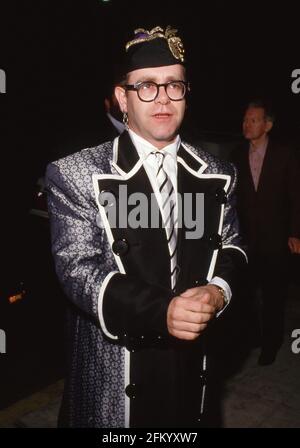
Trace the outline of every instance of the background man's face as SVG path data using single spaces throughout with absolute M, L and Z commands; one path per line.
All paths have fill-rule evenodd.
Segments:
M 259 139 L 265 135 L 270 129 L 270 124 L 271 122 L 266 119 L 264 109 L 259 107 L 249 107 L 246 111 L 243 122 L 243 133 L 245 138 L 249 140 L 255 140 Z
M 121 107 L 123 111 L 127 111 L 128 115 L 130 128 L 139 135 L 147 140 L 157 148 L 161 148 L 172 142 L 175 138 L 179 127 L 183 119 L 186 105 L 185 99 L 178 101 L 171 101 L 168 97 L 163 87 L 161 87 L 157 98 L 151 102 L 142 102 L 135 91 L 128 91 L 123 97 L 123 103 Z M 184 68 L 179 64 L 154 68 L 148 68 L 136 70 L 129 73 L 127 83 L 132 84 L 143 81 L 153 81 L 159 84 L 174 80 L 185 80 Z

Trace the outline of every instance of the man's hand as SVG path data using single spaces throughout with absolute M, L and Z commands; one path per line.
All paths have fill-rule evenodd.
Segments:
M 167 313 L 167 324 L 169 333 L 175 337 L 185 340 L 194 340 L 204 331 L 207 326 L 209 321 L 213 319 L 216 313 L 223 308 L 224 302 L 221 294 L 217 288 L 213 285 L 208 285 L 189 289 L 184 292 L 179 296 L 173 298 L 169 305 Z
M 289 237 L 288 241 L 288 245 L 290 250 L 292 254 L 300 254 L 300 239 L 295 237 Z

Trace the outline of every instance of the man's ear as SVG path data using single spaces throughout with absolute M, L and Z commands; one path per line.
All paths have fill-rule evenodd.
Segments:
M 266 131 L 267 133 L 271 130 L 273 126 L 273 122 L 271 120 L 267 120 L 266 123 Z
M 127 99 L 125 89 L 120 86 L 116 86 L 114 92 L 116 97 L 119 104 L 120 109 L 123 113 L 126 112 L 127 112 Z

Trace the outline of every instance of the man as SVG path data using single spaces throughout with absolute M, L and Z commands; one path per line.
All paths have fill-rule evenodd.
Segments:
M 119 104 L 115 95 L 114 88 L 108 88 L 104 100 L 104 104 L 106 116 L 111 130 L 108 130 L 108 135 L 106 135 L 106 140 L 110 134 L 112 139 L 116 137 L 120 134 L 125 130 L 125 126 L 122 121 L 122 114 L 119 107 Z
M 186 96 L 189 86 L 185 78 L 183 45 L 175 30 L 156 27 L 150 31 L 139 29 L 126 47 L 126 78 L 115 90 L 127 130 L 115 140 L 80 152 L 51 164 L 47 174 L 54 255 L 58 275 L 71 302 L 68 331 L 69 363 L 60 424 L 75 427 L 199 427 L 203 423 L 206 360 L 203 334 L 210 323 L 230 300 L 237 271 L 245 262 L 245 253 L 240 249 L 236 215 L 232 203 L 236 177 L 232 166 L 181 141 L 178 132 L 186 107 Z M 160 226 L 155 224 L 158 215 Z
M 238 170 L 238 186 L 237 190 L 238 206 L 238 211 L 241 224 L 241 230 L 244 234 L 249 252 L 249 279 L 251 290 L 260 287 L 262 294 L 261 319 L 261 343 L 262 349 L 259 359 L 259 364 L 266 365 L 273 363 L 283 338 L 284 308 L 284 300 L 287 294 L 287 261 L 288 251 L 300 254 L 300 204 L 299 197 L 300 185 L 299 180 L 300 176 L 299 163 L 294 152 L 290 149 L 274 142 L 269 135 L 274 123 L 274 115 L 262 101 L 249 103 L 244 116 L 243 125 L 243 134 L 248 143 L 237 150 L 233 158 Z

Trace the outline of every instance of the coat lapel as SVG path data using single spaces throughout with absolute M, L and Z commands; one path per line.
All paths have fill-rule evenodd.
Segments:
M 272 165 L 274 162 L 273 156 L 272 155 L 273 151 L 272 149 L 272 145 L 269 140 L 267 147 L 265 155 L 259 180 L 257 192 L 258 195 L 263 195 L 264 191 L 269 189 L 269 184 L 268 179 L 272 178 Z
M 130 137 L 128 132 L 125 131 L 115 140 L 114 145 L 113 166 L 120 174 L 128 173 L 132 170 L 139 161 L 139 157 L 136 149 Z
M 249 158 L 249 153 L 250 149 L 249 144 L 247 147 L 243 147 L 242 149 L 243 153 L 242 162 L 243 165 L 242 168 L 243 173 L 242 176 L 249 181 L 246 183 L 250 186 L 249 187 L 251 194 L 255 194 L 256 192 L 254 183 L 251 170 Z M 241 169 L 240 172 L 241 174 Z
M 181 144 L 178 151 L 177 156 L 177 161 L 181 160 L 196 173 L 197 172 L 202 169 L 205 169 L 207 165 L 203 162 L 197 159 L 193 153 L 189 151 Z M 181 260 L 182 248 L 183 240 L 185 239 L 185 235 L 186 229 L 184 225 L 184 221 L 182 218 L 182 225 L 178 228 L 177 243 L 177 250 L 178 256 L 177 263 L 181 271 L 181 264 L 182 266 Z M 182 164 L 178 163 L 178 174 L 177 178 L 178 184 L 177 183 L 178 192 L 178 196 L 183 197 L 184 192 L 187 192 L 185 183 L 184 178 L 184 169 Z
M 178 151 L 178 192 L 181 196 L 183 217 L 182 222 L 182 226 L 178 232 L 178 258 L 179 272 L 178 291 L 185 289 L 187 284 L 191 287 L 199 284 L 203 284 L 210 279 L 213 272 L 219 248 L 221 247 L 221 236 L 224 210 L 227 194 L 231 179 L 229 175 L 206 172 L 208 167 L 208 163 L 192 152 L 188 147 L 183 144 Z M 201 236 L 194 239 L 191 236 L 191 229 L 186 227 L 185 215 L 193 216 L 197 220 L 197 225 L 201 227 Z M 188 193 L 192 198 L 193 207 L 190 211 L 190 206 L 186 206 Z M 201 206 L 201 211 L 196 212 L 195 206 Z M 195 202 L 197 194 L 200 201 Z M 182 265 L 185 269 L 180 269 Z
M 114 143 L 114 152 L 112 165 L 118 174 L 93 175 L 94 188 L 96 193 L 97 201 L 102 221 L 119 268 L 121 273 L 128 273 L 153 284 L 160 284 L 170 289 L 170 261 L 167 241 L 164 228 L 161 224 L 161 218 L 158 205 L 149 179 L 142 163 L 128 133 L 124 132 Z M 114 194 L 116 207 L 116 226 L 111 225 L 107 217 L 107 212 L 101 204 L 101 194 L 108 194 L 106 192 Z M 140 205 L 139 198 L 144 200 L 143 212 L 147 214 L 147 226 L 132 227 L 132 222 L 131 218 Z M 153 215 L 158 216 L 159 222 L 156 227 L 151 227 Z
M 240 174 L 243 171 L 244 184 L 247 184 L 252 195 L 254 194 L 255 197 L 261 196 L 265 190 L 268 186 L 268 179 L 271 175 L 272 161 L 272 145 L 270 141 L 269 141 L 263 162 L 258 184 L 257 191 L 255 187 L 251 170 L 249 158 L 250 145 L 248 145 L 244 152 L 244 156 L 242 159 L 242 171 L 240 169 Z

